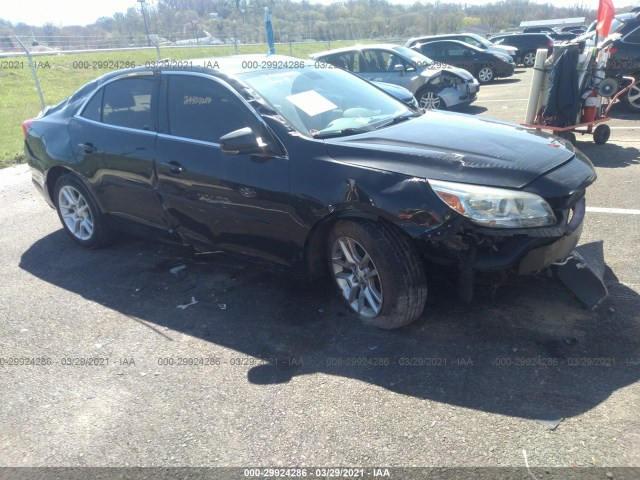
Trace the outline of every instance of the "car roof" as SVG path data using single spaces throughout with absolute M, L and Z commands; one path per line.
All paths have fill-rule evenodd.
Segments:
M 425 42 L 422 42 L 416 45 L 418 47 L 423 45 L 437 43 L 446 43 L 444 42 L 457 44 L 464 47 L 470 48 L 477 51 L 481 52 L 485 52 L 485 51 L 479 48 L 462 41 L 450 39 L 443 39 L 441 40 L 436 39 Z
M 313 58 L 320 56 L 335 54 L 357 50 L 370 49 L 394 49 L 402 46 L 398 44 L 384 43 L 378 44 L 360 44 L 348 47 L 345 47 L 314 53 L 310 55 Z

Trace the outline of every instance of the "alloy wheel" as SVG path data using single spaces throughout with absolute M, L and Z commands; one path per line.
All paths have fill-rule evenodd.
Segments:
M 336 282 L 343 296 L 351 308 L 359 315 L 366 318 L 373 318 L 379 315 L 382 309 L 383 301 L 383 291 L 379 272 L 369 254 L 360 243 L 350 237 L 338 237 L 332 247 L 332 254 L 331 265 Z
M 71 186 L 67 185 L 60 189 L 58 197 L 58 203 L 62 219 L 70 233 L 80 240 L 85 241 L 91 239 L 94 231 L 94 226 L 92 214 L 88 204 L 86 200 L 78 190 Z
M 484 67 L 479 70 L 478 75 L 478 80 L 483 83 L 487 83 L 493 80 L 494 74 L 493 69 L 490 67 Z
M 419 102 L 419 106 L 424 109 L 431 110 L 436 110 L 441 108 L 442 100 L 438 95 L 433 92 L 426 92 L 421 95 Z
M 523 63 L 525 67 L 533 67 L 535 63 L 536 54 L 532 52 L 529 52 L 524 55 L 523 59 Z

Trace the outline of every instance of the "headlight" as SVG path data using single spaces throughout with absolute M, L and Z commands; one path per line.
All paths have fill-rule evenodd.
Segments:
M 482 226 L 498 228 L 515 228 L 549 226 L 556 224 L 556 217 L 547 202 L 539 196 L 531 193 L 511 190 L 434 180 L 428 180 L 431 187 L 443 202 L 457 212 Z

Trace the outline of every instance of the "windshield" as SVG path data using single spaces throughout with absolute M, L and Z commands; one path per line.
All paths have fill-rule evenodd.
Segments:
M 474 42 L 467 42 L 474 46 L 482 48 L 482 46 L 486 47 L 490 47 L 494 45 L 491 42 L 486 39 L 485 39 L 478 35 L 472 34 L 466 34 L 472 39 L 476 41 Z
M 359 133 L 381 127 L 404 118 L 408 118 L 416 114 L 402 103 L 365 81 L 354 75 L 339 69 L 322 68 L 305 65 L 305 69 L 273 70 L 260 70 L 243 73 L 238 76 L 264 99 L 266 103 L 300 133 L 318 138 Z
M 410 61 L 411 66 L 415 66 L 419 67 L 424 66 L 428 66 L 434 63 L 434 61 L 426 56 L 409 48 L 402 46 L 393 47 L 393 50 L 404 56 L 406 60 Z

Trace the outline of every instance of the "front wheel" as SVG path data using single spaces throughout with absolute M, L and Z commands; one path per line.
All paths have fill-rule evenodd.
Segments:
M 492 66 L 487 65 L 482 67 L 478 70 L 477 75 L 478 80 L 481 84 L 485 84 L 489 83 L 495 79 L 495 71 Z
M 627 93 L 624 95 L 622 97 L 623 102 L 628 110 L 635 113 L 640 113 L 640 79 L 638 79 Z M 636 78 L 639 76 L 636 74 Z
M 58 178 L 54 188 L 56 209 L 64 228 L 74 241 L 87 248 L 96 248 L 106 245 L 111 239 L 111 235 L 103 215 L 88 190 L 80 180 L 71 174 L 66 174 Z
M 426 110 L 431 110 L 446 109 L 446 105 L 440 96 L 438 96 L 435 92 L 426 90 L 422 90 L 418 95 L 418 102 L 420 107 Z
M 535 63 L 536 56 L 536 52 L 532 51 L 528 51 L 530 52 L 525 52 L 522 59 L 523 65 L 526 67 L 533 67 Z
M 422 260 L 410 240 L 386 224 L 360 220 L 340 220 L 334 226 L 328 240 L 328 258 L 330 271 L 344 303 L 367 324 L 384 329 L 395 329 L 411 323 L 419 317 L 423 311 L 427 295 L 426 277 Z

